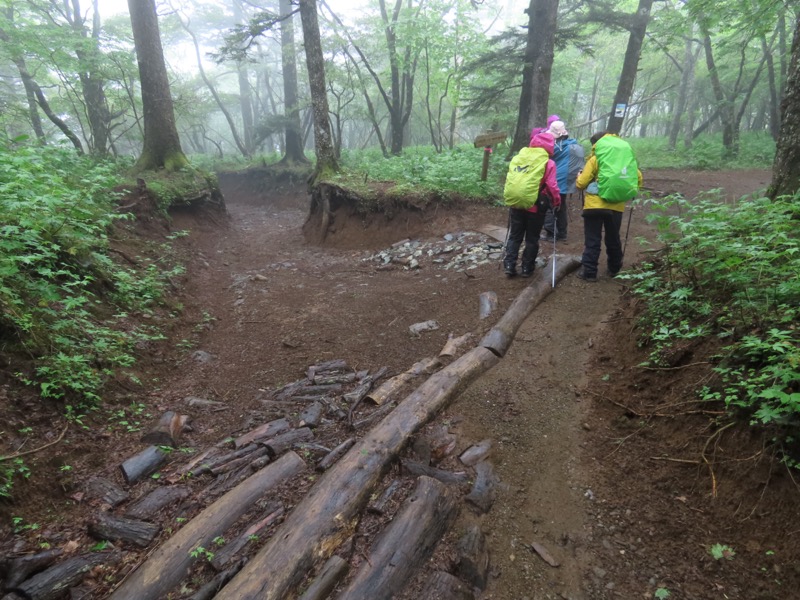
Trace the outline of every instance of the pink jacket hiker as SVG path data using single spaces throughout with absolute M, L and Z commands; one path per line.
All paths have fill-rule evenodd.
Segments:
M 553 209 L 557 209 L 560 205 L 561 201 L 561 196 L 556 177 L 556 164 L 551 158 L 546 165 L 544 174 L 542 180 L 542 185 L 540 189 L 550 197 Z M 555 140 L 551 133 L 542 132 L 534 135 L 531 140 L 530 147 L 536 147 L 545 149 L 552 158 L 554 150 Z M 537 212 L 537 206 L 535 203 L 529 210 L 529 212 Z

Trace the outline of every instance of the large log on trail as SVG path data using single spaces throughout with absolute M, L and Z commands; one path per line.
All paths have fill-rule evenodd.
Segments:
M 188 497 L 191 493 L 191 487 L 177 485 L 175 486 L 160 486 L 136 502 L 126 511 L 125 516 L 135 519 L 150 520 L 163 508 L 178 502 Z
M 162 526 L 144 521 L 116 516 L 101 512 L 89 523 L 88 528 L 89 534 L 99 540 L 120 541 L 128 542 L 141 547 L 147 547 L 160 532 Z
M 422 595 L 418 600 L 474 600 L 474 595 L 469 586 L 465 584 L 456 577 L 446 572 L 438 571 L 430 575 L 424 585 Z
M 389 600 L 402 590 L 417 568 L 427 560 L 438 542 L 449 527 L 457 512 L 456 495 L 446 486 L 432 478 L 421 476 L 412 494 L 408 497 L 399 511 L 374 544 L 367 561 L 363 564 L 348 587 L 338 596 L 338 600 Z
M 116 591 L 110 596 L 110 600 L 159 600 L 166 597 L 169 592 L 186 574 L 197 558 L 191 555 L 192 551 L 200 547 L 209 548 L 216 537 L 222 534 L 246 512 L 266 493 L 302 471 L 305 467 L 303 460 L 293 452 L 288 452 L 282 457 L 251 476 L 200 513 L 150 555 L 148 559 L 127 577 Z
M 150 446 L 134 456 L 129 458 L 120 465 L 120 469 L 126 482 L 131 484 L 146 476 L 151 474 L 158 470 L 167 460 L 167 454 L 156 446 Z
M 380 405 L 384 404 L 396 394 L 405 384 L 422 375 L 432 373 L 442 364 L 438 357 L 429 357 L 419 361 L 406 371 L 389 379 L 376 389 L 368 394 L 366 398 L 375 404 Z
M 533 310 L 553 289 L 551 279 L 547 277 L 537 279 L 519 294 L 507 311 L 481 341 L 479 345 L 490 350 L 501 357 L 505 356 L 520 326 Z M 565 256 L 558 259 L 556 270 L 556 279 L 560 280 L 566 275 L 580 266 L 580 259 L 573 256 Z
M 0 562 L 0 573 L 5 574 L 5 579 L 2 583 L 4 589 L 10 589 L 15 587 L 26 579 L 33 573 L 43 570 L 51 565 L 63 554 L 63 550 L 59 548 L 54 548 L 32 555 L 27 555 L 11 558 L 3 558 Z
M 349 568 L 348 562 L 338 556 L 333 555 L 325 564 L 318 575 L 300 598 L 298 600 L 326 600 L 337 584 L 344 576 L 347 572 Z
M 484 348 L 475 348 L 429 378 L 399 404 L 384 420 L 374 427 L 325 473 L 264 546 L 232 581 L 222 589 L 215 600 L 282 600 L 298 585 L 318 561 L 330 556 L 339 544 L 351 536 L 357 522 L 358 513 L 368 501 L 372 490 L 412 435 L 418 431 L 443 409 L 475 379 L 500 361 L 495 354 Z
M 112 555 L 108 553 L 94 553 L 83 556 L 78 556 L 70 558 L 55 565 L 42 572 L 35 575 L 9 591 L 20 595 L 28 600 L 56 600 L 63 597 L 67 590 L 81 582 L 85 576 L 93 567 L 112 560 Z
M 146 433 L 142 436 L 141 441 L 150 445 L 177 447 L 180 437 L 187 425 L 189 417 L 185 415 L 179 415 L 172 411 L 167 411 L 161 417 L 157 423 Z
M 250 444 L 258 440 L 268 438 L 279 434 L 290 429 L 291 425 L 287 419 L 281 418 L 264 424 L 241 436 L 234 440 L 234 445 L 237 450 Z

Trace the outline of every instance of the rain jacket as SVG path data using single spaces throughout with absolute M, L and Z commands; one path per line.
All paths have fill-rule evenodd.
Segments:
M 576 181 L 576 185 L 578 189 L 586 190 L 584 201 L 584 210 L 591 209 L 607 209 L 624 212 L 626 202 L 616 202 L 614 203 L 606 202 L 596 193 L 592 193 L 587 189 L 597 178 L 599 167 L 593 146 L 593 151 Z M 643 179 L 641 171 L 637 169 L 638 173 L 638 185 L 641 190 Z
M 569 171 L 571 146 L 579 143 L 573 138 L 556 139 L 554 146 L 553 159 L 557 168 L 557 180 L 558 186 L 562 194 L 566 194 L 574 192 L 575 185 L 574 180 L 575 175 L 573 171 L 573 180 L 570 182 Z M 581 149 L 581 156 L 584 154 Z
M 556 175 L 557 171 L 555 162 L 551 158 L 546 164 L 545 170 L 540 187 L 540 194 L 545 193 L 550 197 L 552 208 L 557 209 L 561 203 L 561 196 Z M 553 136 L 548 133 L 543 132 L 534 135 L 530 143 L 530 147 L 536 147 L 545 149 L 552 158 L 553 155 L 555 142 Z M 528 212 L 537 212 L 537 204 L 534 204 Z

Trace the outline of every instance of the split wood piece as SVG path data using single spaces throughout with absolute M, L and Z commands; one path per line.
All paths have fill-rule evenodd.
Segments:
M 59 558 L 63 555 L 63 550 L 58 547 L 35 554 L 21 556 L 12 558 L 6 557 L 0 561 L 0 572 L 5 573 L 5 581 L 2 582 L 4 589 L 10 589 L 15 587 L 24 581 L 32 574 L 43 570 L 50 566 Z
M 375 373 L 371 375 L 367 375 L 361 379 L 357 388 L 350 392 L 343 395 L 343 399 L 349 405 L 348 416 L 348 421 L 352 426 L 352 417 L 353 413 L 362 401 L 367 395 L 373 387 L 374 383 L 384 376 L 388 371 L 388 367 L 384 366 Z
M 166 481 L 172 484 L 176 483 L 182 479 L 196 467 L 196 466 L 204 461 L 209 461 L 214 459 L 216 454 L 220 452 L 219 448 L 215 446 L 207 449 L 173 471 L 166 479 Z
M 492 440 L 486 439 L 474 445 L 467 449 L 460 455 L 459 460 L 466 466 L 474 466 L 479 462 L 488 458 L 491 452 L 493 444 Z
M 474 587 L 484 590 L 488 582 L 490 566 L 490 558 L 489 551 L 485 536 L 478 525 L 474 524 L 467 528 L 466 532 L 460 539 L 457 546 L 458 550 L 458 556 L 456 573 Z
M 254 474 L 211 505 L 190 521 L 171 538 L 154 551 L 145 562 L 132 572 L 110 596 L 110 600 L 158 600 L 166 597 L 169 592 L 188 572 L 196 558 L 191 556 L 191 552 L 200 547 L 208 548 L 216 537 L 222 534 L 246 512 L 251 509 L 255 502 L 265 494 L 304 470 L 305 464 L 297 454 L 290 452 Z
M 400 488 L 401 484 L 401 480 L 393 480 L 390 484 L 377 499 L 377 500 L 368 506 L 367 510 L 371 513 L 380 515 L 384 515 L 389 504 L 389 503 L 395 494 Z
M 455 448 L 457 441 L 457 437 L 449 432 L 447 426 L 438 426 L 418 437 L 415 441 L 413 446 L 415 454 L 419 457 L 421 462 L 428 464 L 432 462 L 436 464 L 451 454 Z
M 470 587 L 461 581 L 455 576 L 443 571 L 437 571 L 430 575 L 423 586 L 424 590 L 418 600 L 474 600 L 475 597 Z
M 290 429 L 291 425 L 286 418 L 276 419 L 260 426 L 241 436 L 234 440 L 234 447 L 238 449 L 264 438 L 272 437 Z
M 313 581 L 299 600 L 326 600 L 340 580 L 345 576 L 349 569 L 349 565 L 347 561 L 335 555 L 330 557 L 323 566 L 320 572 Z
M 319 425 L 326 410 L 325 404 L 317 401 L 312 404 L 299 415 L 298 427 L 306 427 L 315 428 Z
M 276 400 L 285 400 L 295 394 L 299 389 L 310 385 L 310 380 L 306 378 L 298 380 L 285 385 L 272 393 L 272 398 Z
M 259 470 L 271 462 L 272 458 L 268 454 L 265 456 L 263 456 L 255 460 L 249 465 L 251 470 L 255 471 Z
M 141 441 L 150 445 L 177 447 L 181 436 L 187 425 L 189 417 L 186 415 L 179 415 L 172 411 L 166 411 L 157 422 L 150 430 L 142 436 Z
M 212 475 L 217 476 L 232 471 L 236 470 L 251 463 L 251 461 L 258 459 L 264 456 L 268 456 L 269 452 L 267 448 L 260 447 L 244 456 L 237 458 L 225 463 L 212 467 L 210 471 Z
M 367 598 L 371 600 L 390 600 L 405 587 L 417 568 L 427 561 L 436 545 L 448 529 L 457 512 L 457 495 L 440 482 L 428 477 L 421 476 L 413 492 L 406 500 L 397 514 L 376 541 L 366 562 L 362 565 L 349 585 L 339 596 L 339 600 L 351 600 Z
M 240 551 L 261 532 L 273 524 L 282 517 L 285 511 L 283 507 L 277 503 L 271 503 L 269 507 L 266 511 L 266 516 L 247 528 L 242 534 L 235 539 L 225 544 L 214 556 L 210 561 L 215 570 L 222 571 L 232 560 L 236 554 Z
M 148 546 L 155 538 L 161 530 L 160 525 L 139 520 L 116 516 L 102 512 L 97 514 L 88 526 L 89 534 L 99 540 L 120 541 L 131 543 L 143 548 Z
M 212 580 L 203 586 L 193 595 L 188 600 L 212 600 L 219 590 L 239 572 L 246 562 L 246 559 L 241 559 L 226 570 L 217 574 Z
M 291 397 L 291 404 L 295 404 L 301 402 L 311 403 L 314 402 L 320 402 L 326 405 L 331 399 L 330 395 L 326 394 L 318 394 L 316 395 L 300 395 Z
M 450 358 L 454 357 L 459 353 L 461 348 L 468 343 L 472 339 L 473 335 L 472 333 L 467 333 L 459 337 L 455 337 L 451 334 L 449 334 L 447 342 L 438 356 L 441 358 Z
M 125 511 L 125 516 L 134 519 L 151 520 L 165 507 L 172 505 L 181 501 L 188 497 L 191 493 L 191 487 L 183 485 L 178 485 L 174 486 L 160 486 L 136 502 Z
M 429 374 L 433 372 L 441 366 L 441 362 L 438 357 L 434 358 L 429 357 L 419 361 L 406 371 L 389 379 L 376 389 L 368 394 L 365 398 L 377 405 L 383 405 L 395 395 L 396 395 L 405 384 L 424 374 Z
M 313 380 L 313 385 L 324 385 L 354 383 L 357 379 L 357 374 L 353 372 L 350 373 L 332 374 L 316 374 Z
M 521 325 L 539 303 L 553 290 L 551 280 L 547 278 L 537 279 L 520 293 L 497 323 L 485 336 L 480 343 L 481 346 L 490 350 L 498 356 L 503 357 L 509 349 L 518 330 Z M 556 268 L 556 279 L 560 280 L 566 275 L 580 266 L 580 259 L 574 256 L 565 256 L 560 258 Z
M 252 474 L 252 470 L 249 465 L 245 465 L 234 471 L 231 471 L 218 475 L 214 481 L 201 492 L 200 497 L 204 495 L 209 499 L 215 498 L 225 493 L 243 481 Z
M 476 477 L 471 491 L 464 499 L 475 508 L 479 514 L 484 514 L 488 512 L 493 504 L 496 496 L 496 486 L 498 481 L 490 462 L 486 461 L 481 461 L 475 466 L 476 472 Z
M 98 499 L 103 503 L 113 508 L 126 501 L 129 497 L 129 493 L 111 481 L 100 477 L 92 477 L 87 484 L 87 492 L 90 497 Z
M 309 366 L 306 372 L 307 379 L 313 383 L 315 376 L 319 373 L 333 372 L 349 370 L 349 367 L 344 359 L 336 359 Z
M 479 299 L 479 319 L 483 320 L 489 317 L 499 306 L 497 294 L 491 290 L 480 294 Z
M 383 418 L 395 408 L 395 402 L 390 402 L 381 406 L 362 419 L 351 424 L 352 429 L 360 429 L 370 425 L 374 422 Z
M 9 591 L 20 595 L 28 600 L 55 600 L 63 597 L 64 591 L 80 583 L 88 572 L 96 566 L 117 559 L 110 553 L 93 553 L 87 555 L 73 557 L 59 563 L 35 575 Z
M 126 483 L 131 484 L 157 471 L 167 461 L 168 455 L 156 446 L 150 446 L 133 457 L 128 459 L 119 466 Z
M 256 443 L 252 443 L 239 449 L 217 457 L 212 460 L 203 463 L 199 465 L 190 472 L 193 478 L 206 473 L 211 473 L 212 470 L 237 459 L 248 456 L 259 450 L 260 446 Z
M 455 473 L 431 467 L 419 462 L 404 459 L 400 461 L 402 465 L 410 474 L 417 476 L 425 476 L 433 478 L 447 485 L 458 485 L 466 483 L 469 479 L 468 475 L 464 472 Z
M 536 542 L 531 542 L 530 549 L 537 554 L 551 567 L 558 568 L 560 564 L 550 553 L 543 545 Z
M 341 392 L 343 388 L 342 384 L 336 383 L 324 385 L 317 385 L 311 384 L 307 379 L 300 382 L 296 382 L 279 393 L 273 399 L 278 402 L 292 400 L 297 395 L 311 395 L 327 397 L 335 395 Z
M 306 427 L 291 430 L 268 440 L 261 442 L 266 448 L 272 457 L 280 456 L 295 444 L 309 441 L 313 439 L 314 435 L 310 428 Z
M 339 544 L 351 536 L 358 520 L 358 514 L 368 501 L 372 490 L 413 434 L 430 421 L 473 381 L 498 363 L 500 358 L 486 348 L 475 348 L 432 376 L 406 398 L 378 425 L 371 430 L 320 478 L 309 494 L 299 503 L 264 546 L 232 581 L 221 590 L 215 600 L 281 600 L 287 597 L 319 560 L 329 557 Z
M 319 461 L 315 468 L 316 471 L 323 472 L 327 470 L 355 444 L 355 438 L 348 438 L 328 453 L 323 459 Z

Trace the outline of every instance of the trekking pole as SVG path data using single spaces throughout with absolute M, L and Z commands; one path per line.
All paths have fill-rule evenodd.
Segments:
M 505 239 L 502 250 L 502 256 L 500 262 L 498 266 L 502 268 L 507 250 L 507 245 L 510 234 L 511 214 L 509 210 L 507 228 Z
M 553 260 L 552 277 L 552 287 L 555 287 L 556 260 L 556 245 L 557 225 L 554 213 L 553 228 L 553 252 L 552 256 Z
M 626 233 L 623 247 L 622 252 L 622 256 L 624 257 L 627 244 L 630 227 L 631 223 L 632 215 L 636 207 L 632 206 L 629 212 L 629 217 L 626 229 Z

